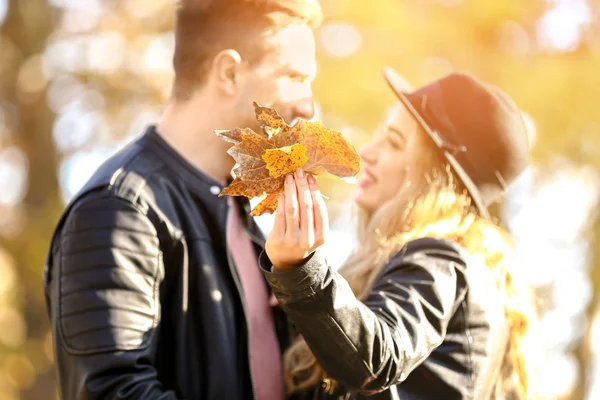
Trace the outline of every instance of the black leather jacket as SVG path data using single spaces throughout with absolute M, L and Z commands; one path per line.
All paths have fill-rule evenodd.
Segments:
M 252 399 L 253 395 L 249 367 L 246 320 L 239 281 L 225 246 L 227 199 L 217 197 L 221 187 L 187 163 L 150 128 L 142 137 L 117 154 L 100 168 L 67 208 L 53 238 L 44 278 L 48 305 L 54 336 L 55 358 L 58 369 L 61 397 L 65 399 Z M 282 348 L 288 344 L 286 317 L 280 309 L 273 309 Z M 254 240 L 258 257 L 264 241 L 256 226 L 248 216 L 249 234 Z M 249 212 L 246 201 L 242 210 L 247 218 Z
M 493 387 L 498 378 L 507 342 L 508 332 L 503 305 L 493 277 L 487 267 L 470 256 L 455 243 L 431 238 L 423 238 L 409 243 L 383 268 L 365 302 L 357 300 L 344 278 L 329 268 L 317 252 L 304 264 L 294 270 L 282 273 L 271 272 L 272 266 L 264 252 L 260 258 L 260 264 L 282 307 L 294 323 L 329 376 L 342 384 L 331 394 L 320 387 L 316 399 L 363 399 L 442 400 L 486 399 L 493 398 Z
M 192 168 L 152 130 L 104 164 L 69 206 L 55 231 L 44 279 L 53 332 L 61 395 L 65 399 L 253 399 L 248 357 L 247 328 L 239 281 L 225 246 L 226 199 L 217 197 L 221 187 Z M 506 339 L 504 313 L 491 275 L 485 267 L 470 260 L 456 245 L 432 239 L 424 239 L 411 243 L 384 268 L 366 302 L 358 302 L 345 282 L 315 254 L 304 266 L 284 274 L 265 272 L 280 302 L 307 340 L 329 375 L 343 383 L 343 390 L 330 396 L 319 387 L 309 398 L 361 398 L 366 394 L 374 394 L 373 399 L 486 399 L 497 375 Z M 282 349 L 289 343 L 288 325 L 281 309 L 273 309 Z M 263 243 L 256 225 L 248 219 L 249 232 L 259 250 Z M 261 265 L 267 271 L 269 262 L 262 256 Z

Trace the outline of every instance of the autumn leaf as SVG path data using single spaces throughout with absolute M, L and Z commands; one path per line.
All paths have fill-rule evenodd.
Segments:
M 240 142 L 242 133 L 251 134 L 257 134 L 253 130 L 248 128 L 242 129 L 237 128 L 233 130 L 216 130 L 215 133 L 221 138 L 226 141 L 236 144 Z M 263 137 L 268 138 L 265 134 Z
M 283 188 L 281 188 L 276 191 L 272 193 L 267 195 L 267 197 L 258 204 L 255 207 L 250 214 L 252 216 L 258 216 L 262 215 L 266 213 L 273 214 L 277 208 L 280 196 L 283 192 Z
M 227 131 L 214 131 L 220 138 L 234 144 L 228 151 L 238 165 L 234 170 L 235 180 L 222 191 L 220 195 L 255 197 L 266 196 L 254 209 L 250 215 L 256 216 L 274 212 L 283 189 L 285 176 L 292 173 L 298 168 L 302 168 L 307 172 L 315 175 L 327 173 L 343 178 L 356 175 L 359 171 L 360 159 L 356 151 L 339 132 L 326 128 L 322 123 L 301 121 L 292 127 L 288 126 L 274 109 L 260 106 L 254 102 L 256 118 L 262 130 L 258 133 L 249 128 L 238 128 Z
M 220 195 L 224 195 L 235 196 L 246 196 L 252 198 L 261 195 L 262 193 L 254 191 L 245 183 L 241 179 L 236 177 L 236 178 L 233 182 L 223 189 Z
M 307 147 L 307 153 L 308 161 L 303 168 L 309 172 L 315 174 L 321 174 L 324 170 L 331 174 L 341 178 L 354 176 L 359 172 L 360 164 L 360 159 L 353 146 L 349 145 L 341 133 L 324 127 L 320 122 L 313 122 L 299 121 L 291 130 L 297 130 L 303 133 L 303 138 L 301 142 Z
M 287 146 L 279 149 L 267 149 L 262 158 L 265 162 L 270 175 L 274 178 L 276 178 L 287 175 L 304 166 L 308 160 L 306 155 L 307 149 L 305 145 L 301 144 L 295 144 L 291 146 Z

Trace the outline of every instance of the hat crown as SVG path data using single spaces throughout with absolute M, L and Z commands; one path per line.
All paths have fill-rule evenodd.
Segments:
M 439 147 L 449 146 L 444 149 L 461 149 L 452 154 L 479 191 L 486 206 L 493 202 L 526 167 L 529 159 L 529 148 L 526 129 L 520 111 L 511 99 L 497 87 L 483 82 L 470 74 L 461 72 L 449 75 L 423 87 L 406 96 L 409 101 L 431 130 L 435 131 L 444 144 Z

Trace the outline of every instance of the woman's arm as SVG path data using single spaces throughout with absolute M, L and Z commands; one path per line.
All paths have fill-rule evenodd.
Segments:
M 281 305 L 303 336 L 316 358 L 329 375 L 350 389 L 372 392 L 378 392 L 401 382 L 443 341 L 448 323 L 455 310 L 466 294 L 465 264 L 456 246 L 446 241 L 424 238 L 410 243 L 383 269 L 367 299 L 362 303 L 354 295 L 345 279 L 327 266 L 317 253 L 297 268 L 284 272 L 271 272 L 271 262 L 264 252 L 260 260 L 261 266 Z
M 458 247 L 447 241 L 425 238 L 410 243 L 385 266 L 364 303 L 356 298 L 345 279 L 328 267 L 315 251 L 325 240 L 328 226 L 326 208 L 315 181 L 298 169 L 295 179 L 287 176 L 284 191 L 276 213 L 274 226 L 267 240 L 265 251 L 260 258 L 260 264 L 282 307 L 300 331 L 316 357 L 328 374 L 348 388 L 369 392 L 376 392 L 403 381 L 444 339 L 448 323 L 466 293 L 465 264 Z

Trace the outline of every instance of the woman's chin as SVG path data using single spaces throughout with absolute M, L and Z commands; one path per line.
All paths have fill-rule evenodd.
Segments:
M 359 189 L 356 194 L 354 198 L 354 202 L 358 207 L 364 211 L 369 211 L 371 207 L 370 208 L 370 204 L 373 202 L 370 202 L 368 197 L 368 193 L 364 191 L 361 189 Z
M 363 198 L 365 194 L 363 190 L 360 188 L 358 188 L 355 193 L 353 199 L 355 203 L 359 206 L 361 205 L 362 201 Z

